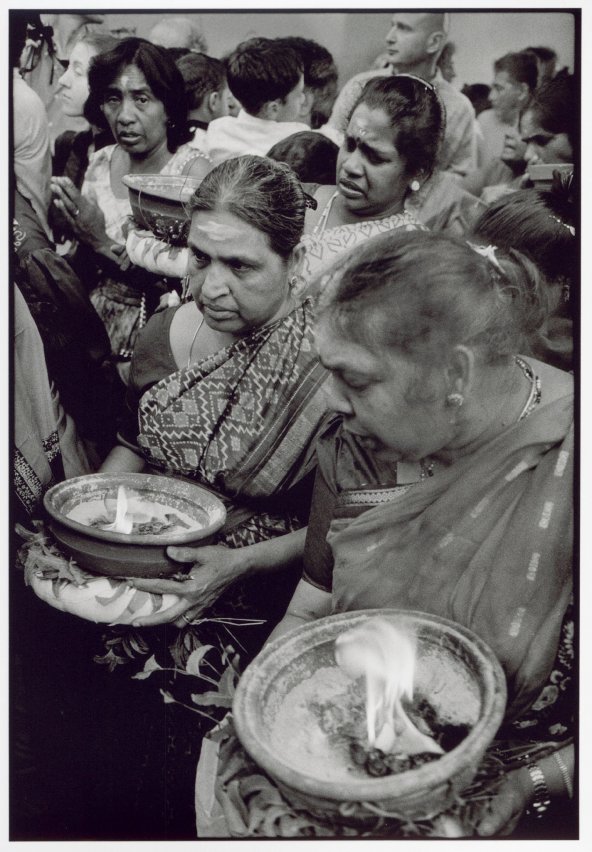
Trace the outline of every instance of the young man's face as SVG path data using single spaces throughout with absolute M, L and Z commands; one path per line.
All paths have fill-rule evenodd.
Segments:
M 298 83 L 294 88 L 286 97 L 280 105 L 276 115 L 276 120 L 281 122 L 296 121 L 300 120 L 304 96 L 304 77 L 301 76 Z
M 420 13 L 397 13 L 392 16 L 391 27 L 386 37 L 388 55 L 392 64 L 398 69 L 411 68 L 426 60 L 429 56 L 427 49 L 427 42 L 431 33 L 425 25 L 424 15 Z
M 499 119 L 508 123 L 515 121 L 522 102 L 522 89 L 519 84 L 514 81 L 506 71 L 500 71 L 495 74 L 489 97 L 493 109 Z

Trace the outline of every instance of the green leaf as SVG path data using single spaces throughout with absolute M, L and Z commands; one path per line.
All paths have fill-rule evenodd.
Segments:
M 154 672 L 163 669 L 157 662 L 154 655 L 146 660 L 143 670 L 139 672 L 132 676 L 132 679 L 136 679 L 141 680 L 146 679 Z
M 232 705 L 232 697 L 213 691 L 208 691 L 208 692 L 191 695 L 192 701 L 196 704 L 203 706 L 216 706 L 226 708 L 230 708 Z
M 175 699 L 170 692 L 160 689 L 160 692 L 163 698 L 164 702 L 164 703 L 168 704 L 173 703 L 177 703 Z
M 218 687 L 219 692 L 231 698 L 233 697 L 236 690 L 237 674 L 235 670 L 229 665 L 224 671 L 220 679 Z
M 200 665 L 206 653 L 215 646 L 208 644 L 207 645 L 203 645 L 194 650 L 189 656 L 185 667 L 188 674 L 199 676 L 201 675 L 200 669 Z

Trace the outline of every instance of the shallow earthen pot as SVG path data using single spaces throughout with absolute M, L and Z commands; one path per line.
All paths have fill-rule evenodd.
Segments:
M 254 760 L 276 783 L 289 802 L 322 820 L 352 824 L 373 823 L 380 814 L 403 820 L 431 819 L 451 806 L 457 797 L 473 780 L 485 751 L 502 721 L 506 702 L 506 684 L 501 666 L 488 646 L 469 630 L 446 619 L 419 612 L 384 609 L 342 613 L 324 618 L 298 628 L 268 644 L 246 670 L 239 683 L 233 706 L 235 728 L 242 745 Z M 334 655 L 335 640 L 339 634 L 376 616 L 383 616 L 401 628 L 416 632 L 418 653 L 416 680 L 441 719 L 452 713 L 462 716 L 466 704 L 467 718 L 457 720 L 470 726 L 470 732 L 456 747 L 436 760 L 408 771 L 383 777 L 344 777 L 337 782 L 321 777 L 321 771 L 308 766 L 305 761 L 290 759 L 282 748 L 272 741 L 271 733 L 284 702 L 295 701 L 289 695 L 295 687 L 310 681 L 317 670 L 336 665 Z M 303 728 L 313 731 L 318 722 L 312 711 Z M 364 687 L 360 678 L 360 696 L 363 703 Z
M 44 506 L 50 517 L 50 529 L 59 543 L 74 559 L 79 566 L 97 574 L 110 576 L 161 577 L 173 574 L 183 569 L 183 565 L 170 559 L 165 552 L 169 545 L 207 545 L 213 534 L 223 526 L 226 518 L 226 510 L 220 499 L 208 490 L 188 481 L 166 476 L 140 473 L 97 473 L 70 479 L 56 485 L 47 491 L 44 497 Z M 90 527 L 65 516 L 79 503 L 100 498 L 116 498 L 120 484 L 144 498 L 176 508 L 203 524 L 201 529 L 155 535 L 126 534 Z

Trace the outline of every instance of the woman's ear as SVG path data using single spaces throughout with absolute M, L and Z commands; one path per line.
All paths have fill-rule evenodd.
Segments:
M 475 354 L 472 349 L 463 345 L 459 345 L 454 347 L 449 357 L 446 372 L 446 385 L 448 395 L 453 394 L 459 394 L 464 398 L 469 395 L 474 386 L 476 369 Z
M 271 101 L 266 102 L 263 106 L 257 117 L 273 121 L 277 120 L 277 115 L 279 111 L 281 104 L 281 99 L 276 99 Z
M 290 295 L 297 301 L 303 300 L 307 287 L 307 281 L 301 273 L 302 261 L 305 253 L 305 249 L 303 245 L 299 243 L 292 251 L 288 263 L 288 279 L 290 290 Z

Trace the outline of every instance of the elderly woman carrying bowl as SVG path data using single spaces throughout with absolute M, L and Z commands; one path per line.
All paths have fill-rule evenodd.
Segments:
M 294 251 L 303 230 L 306 197 L 290 168 L 263 157 L 247 156 L 226 161 L 207 175 L 193 199 L 189 246 L 188 284 L 192 300 L 154 315 L 139 337 L 130 373 L 130 416 L 121 431 L 120 440 L 101 468 L 110 471 L 140 471 L 149 467 L 175 475 L 186 476 L 219 493 L 229 508 L 228 523 L 216 539 L 218 546 L 170 549 L 170 555 L 182 562 L 198 563 L 185 581 L 133 581 L 139 589 L 180 594 L 178 606 L 138 621 L 139 625 L 177 620 L 183 628 L 233 582 L 258 570 L 241 558 L 239 548 L 289 533 L 306 523 L 310 495 L 301 503 L 305 477 L 314 469 L 314 440 L 327 408 L 322 388 L 327 373 L 317 360 L 313 344 L 311 303 L 301 298 L 302 280 L 293 274 Z M 268 616 L 275 604 L 262 586 L 257 604 L 262 617 Z
M 433 613 L 463 624 L 481 636 L 496 653 L 506 673 L 509 697 L 505 722 L 498 735 L 506 764 L 503 784 L 464 832 L 485 835 L 511 832 L 527 804 L 536 816 L 553 816 L 552 799 L 573 795 L 573 747 L 570 743 L 573 709 L 572 527 L 573 523 L 573 380 L 570 374 L 518 353 L 545 316 L 544 293 L 534 266 L 517 252 L 485 249 L 427 232 L 381 236 L 337 263 L 324 290 L 316 331 L 319 358 L 331 375 L 328 388 L 335 415 L 318 440 L 318 466 L 304 555 L 304 575 L 273 637 L 315 618 L 335 612 L 390 606 Z
M 130 38 L 118 42 L 114 48 L 93 58 L 88 71 L 89 96 L 85 106 L 85 115 L 91 125 L 110 130 L 117 144 L 105 146 L 92 156 L 80 191 L 68 177 L 57 177 L 52 180 L 54 203 L 70 228 L 70 235 L 90 250 L 90 260 L 85 267 L 85 276 L 89 278 L 89 269 L 96 268 L 96 283 L 90 297 L 108 332 L 114 357 L 129 362 L 137 333 L 151 308 L 157 306 L 161 292 L 149 285 L 156 280 L 143 269 L 131 267 L 124 251 L 131 209 L 128 190 L 121 180 L 125 174 L 188 175 L 201 178 L 212 168 L 208 160 L 185 143 L 187 109 L 182 78 L 173 60 L 166 50 L 142 39 Z

